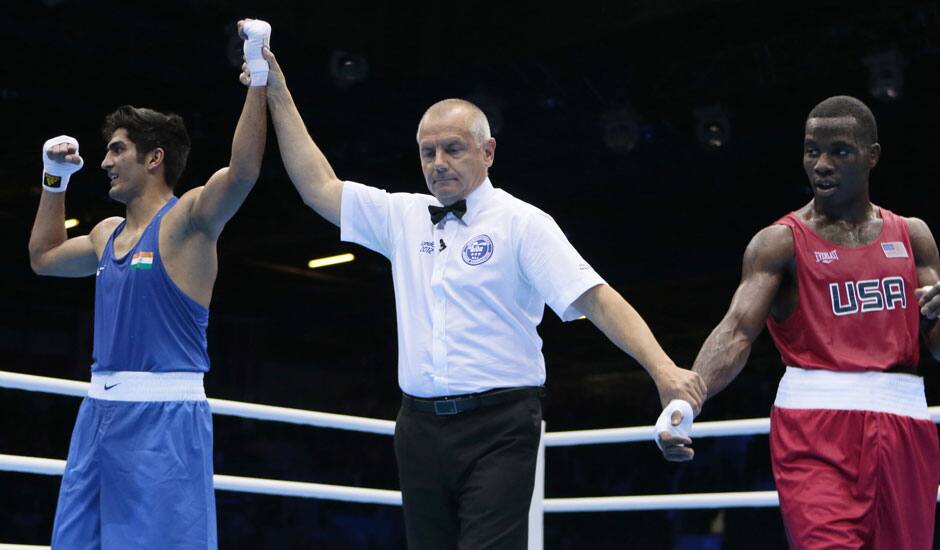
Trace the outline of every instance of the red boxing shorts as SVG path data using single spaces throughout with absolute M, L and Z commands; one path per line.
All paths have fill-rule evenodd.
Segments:
M 929 419 L 922 379 L 914 375 L 878 372 L 836 372 L 788 367 L 780 385 L 771 418 L 770 442 L 773 470 L 790 547 L 795 550 L 850 549 L 884 549 L 929 550 L 933 543 L 935 511 L 940 480 L 940 445 L 935 424 Z

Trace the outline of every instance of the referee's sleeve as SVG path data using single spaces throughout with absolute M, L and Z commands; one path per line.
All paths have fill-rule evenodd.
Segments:
M 343 186 L 342 196 L 340 225 L 342 241 L 356 243 L 389 257 L 392 246 L 389 228 L 391 224 L 392 210 L 392 203 L 390 194 L 383 190 L 347 180 Z
M 589 289 L 605 282 L 573 247 L 555 221 L 545 213 L 538 211 L 527 217 L 519 243 L 519 258 L 524 277 L 536 290 L 544 300 L 563 321 L 571 321 L 583 315 L 572 306 L 573 302 Z

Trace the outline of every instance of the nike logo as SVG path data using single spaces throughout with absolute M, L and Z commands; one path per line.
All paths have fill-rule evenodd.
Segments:
M 120 384 L 121 383 L 116 383 L 114 384 L 109 385 L 105 384 L 104 386 L 104 390 L 107 391 L 111 389 Z

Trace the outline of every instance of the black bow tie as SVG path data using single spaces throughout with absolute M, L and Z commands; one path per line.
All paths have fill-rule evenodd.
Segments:
M 444 219 L 448 212 L 453 212 L 455 216 L 460 220 L 466 212 L 466 200 L 460 200 L 448 206 L 441 207 L 433 205 L 429 205 L 428 208 L 431 220 L 434 225 Z

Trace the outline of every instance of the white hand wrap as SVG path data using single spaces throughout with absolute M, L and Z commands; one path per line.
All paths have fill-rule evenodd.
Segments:
M 675 436 L 689 437 L 693 422 L 693 411 L 691 405 L 685 400 L 674 399 L 664 408 L 655 425 L 653 437 L 658 447 L 662 450 L 662 446 L 659 439 L 659 434 L 663 432 L 667 432 Z M 671 421 L 673 413 L 678 410 L 682 414 L 682 420 L 678 426 L 673 426 Z
M 64 143 L 74 144 L 75 148 L 75 154 L 78 155 L 78 151 L 79 145 L 77 140 L 69 136 L 62 135 L 48 140 L 44 144 L 42 152 L 42 157 L 44 168 L 44 173 L 42 179 L 43 188 L 47 191 L 57 193 L 65 192 L 71 175 L 79 170 L 83 167 L 83 160 L 79 157 L 80 161 L 77 165 L 71 162 L 54 160 L 49 158 L 48 152 L 53 146 Z
M 242 31 L 246 38 L 244 42 L 244 54 L 250 77 L 250 87 L 266 86 L 269 69 L 269 64 L 262 56 L 262 47 L 270 47 L 271 25 L 263 20 L 253 20 L 243 25 Z

